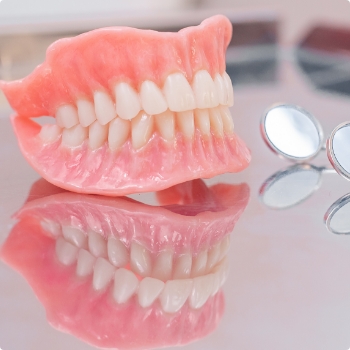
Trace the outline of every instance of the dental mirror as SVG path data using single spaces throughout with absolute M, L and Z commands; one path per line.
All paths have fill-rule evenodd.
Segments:
M 272 150 L 280 156 L 297 162 L 301 162 L 313 158 L 319 152 L 322 147 L 323 139 L 323 132 L 321 127 L 317 120 L 309 112 L 297 106 L 284 104 L 275 106 L 268 110 L 262 119 L 260 129 L 263 139 Z
M 329 208 L 324 217 L 324 221 L 329 231 L 336 234 L 350 234 L 350 193 L 342 197 L 332 204 L 333 205 Z

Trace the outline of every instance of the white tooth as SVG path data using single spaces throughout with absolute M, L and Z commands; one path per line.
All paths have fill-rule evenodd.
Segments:
M 168 141 L 172 141 L 174 139 L 175 135 L 175 116 L 174 112 L 168 110 L 160 114 L 154 116 L 155 118 L 155 122 L 158 130 L 160 134 L 164 139 Z
M 76 261 L 78 252 L 78 248 L 74 245 L 66 241 L 63 237 L 59 237 L 56 241 L 56 244 L 55 248 L 58 259 L 61 263 L 67 266 L 71 265 Z
M 109 124 L 108 142 L 110 150 L 115 150 L 122 146 L 126 141 L 128 138 L 130 133 L 131 125 L 130 121 L 124 120 L 117 117 Z
M 101 125 L 104 125 L 108 123 L 113 119 L 116 117 L 116 113 L 114 104 L 110 96 L 106 93 L 102 91 L 97 91 L 94 93 L 94 97 L 95 111 L 97 119 Z
M 177 257 L 174 268 L 173 278 L 176 279 L 182 279 L 189 278 L 191 273 L 192 261 L 192 255 L 188 253 L 185 253 Z
M 212 274 L 208 274 L 208 275 L 197 277 L 193 279 L 193 286 L 191 294 L 189 300 L 190 306 L 195 309 L 198 309 L 204 305 L 212 293 L 213 292 L 214 284 L 214 275 Z
M 210 295 L 215 295 L 219 290 L 221 286 L 221 277 L 219 272 L 217 271 L 212 273 L 213 277 L 213 287 L 212 294 Z
M 109 263 L 106 259 L 99 257 L 96 261 L 95 266 L 94 264 L 93 279 L 93 288 L 96 290 L 100 290 L 105 288 L 109 284 L 112 279 L 114 275 L 115 269 L 113 265 Z
M 185 279 L 183 280 L 173 280 L 167 281 L 163 290 L 159 297 L 162 307 L 165 312 L 174 313 L 180 310 L 185 303 L 191 293 L 193 283 L 193 279 Z
M 145 145 L 149 140 L 153 132 L 153 123 L 154 119 L 153 116 L 151 116 L 142 111 L 142 112 L 139 113 L 137 117 L 133 118 L 131 122 L 132 126 L 131 135 L 132 133 L 132 144 L 134 148 L 134 149 L 138 149 Z
M 152 277 L 164 281 L 166 281 L 171 278 L 172 269 L 173 263 L 173 255 L 172 251 L 168 250 L 160 252 L 155 261 L 152 273 Z
M 218 108 L 211 108 L 209 111 L 211 129 L 216 136 L 221 137 L 222 137 L 224 133 L 223 130 L 223 123 L 221 118 L 220 109 Z
M 93 273 L 93 269 L 96 259 L 91 253 L 84 249 L 80 249 L 78 254 L 78 258 L 76 270 L 76 274 L 81 277 L 85 277 Z
M 204 70 L 199 70 L 195 75 L 192 84 L 193 89 L 197 108 L 210 108 L 215 107 L 219 105 L 219 101 L 218 96 L 214 82 L 210 75 L 208 71 Z
M 228 74 L 226 72 L 223 74 L 223 78 L 227 91 L 227 103 L 224 105 L 233 106 L 234 102 L 234 96 L 232 83 L 230 78 Z
M 151 115 L 161 113 L 167 110 L 168 106 L 166 101 L 161 91 L 155 83 L 151 81 L 147 80 L 142 83 L 140 90 L 140 94 L 142 107 L 145 112 Z
M 49 233 L 54 237 L 58 237 L 61 233 L 61 228 L 60 224 L 48 219 L 45 219 L 40 222 L 41 226 L 45 231 Z
M 190 110 L 192 110 L 196 108 L 195 98 L 191 87 L 184 75 L 181 73 L 172 73 L 166 78 L 163 90 L 165 96 L 170 110 L 172 111 L 179 112 Z
M 97 120 L 89 126 L 89 145 L 92 150 L 96 149 L 100 147 L 107 141 L 108 133 L 109 130 L 108 125 L 101 125 Z
M 69 129 L 63 129 L 62 136 L 62 144 L 69 147 L 75 147 L 79 146 L 87 139 L 88 135 L 88 129 L 79 124 Z
M 207 251 L 202 251 L 193 259 L 192 272 L 192 277 L 196 277 L 204 274 L 206 268 L 207 260 L 208 256 Z
M 195 109 L 194 111 L 195 123 L 202 135 L 210 136 L 210 125 L 209 110 L 207 109 Z
M 62 129 L 57 125 L 55 124 L 51 124 L 53 125 L 44 125 L 41 129 L 39 134 L 41 139 L 44 143 L 51 143 L 55 141 L 59 138 L 62 133 Z
M 222 260 L 227 254 L 229 250 L 230 246 L 230 235 L 226 235 L 221 242 L 221 246 L 220 249 L 221 251 L 220 256 Z
M 232 134 L 234 130 L 234 125 L 231 114 L 228 107 L 221 106 L 220 109 L 221 118 L 223 123 L 223 126 L 225 133 L 230 134 Z
M 130 252 L 131 267 L 133 271 L 137 273 L 142 276 L 149 276 L 151 273 L 152 266 L 151 265 L 151 259 L 149 251 L 138 243 L 133 242 L 131 245 Z
M 68 129 L 78 124 L 79 122 L 78 116 L 76 108 L 72 105 L 66 104 L 68 105 L 63 105 L 58 108 L 56 114 L 56 122 L 59 127 Z
M 107 257 L 107 244 L 104 238 L 98 233 L 91 230 L 88 233 L 88 244 L 90 252 L 96 257 Z
M 178 112 L 177 115 L 177 122 L 182 133 L 188 138 L 193 138 L 195 129 L 194 126 L 194 118 L 193 111 L 186 111 L 184 112 Z
M 217 277 L 214 277 L 215 281 L 217 279 L 219 284 L 219 288 L 223 285 L 227 278 L 229 270 L 228 259 L 226 258 L 223 260 L 213 268 L 212 273 Z
M 121 241 L 112 236 L 109 236 L 108 239 L 107 249 L 108 251 L 108 257 L 110 261 L 114 266 L 119 267 L 123 267 L 127 264 L 129 260 L 129 256 L 127 248 L 124 245 Z
M 153 304 L 154 300 L 155 301 L 162 291 L 164 287 L 164 282 L 154 278 L 146 277 L 141 281 L 139 285 L 138 296 L 139 304 L 144 308 L 148 307 Z
M 141 105 L 139 97 L 137 93 L 129 84 L 123 82 L 116 85 L 115 89 L 116 103 L 116 111 L 119 117 L 126 120 L 129 120 L 133 118 L 138 114 L 141 109 Z
M 207 271 L 209 271 L 218 263 L 220 259 L 221 247 L 221 242 L 215 244 L 213 248 L 209 250 L 208 256 L 207 267 Z
M 228 96 L 226 86 L 224 80 L 221 75 L 217 73 L 215 76 L 214 82 L 215 84 L 218 95 L 219 103 L 221 105 L 227 105 L 228 100 Z
M 62 233 L 65 239 L 80 248 L 85 247 L 86 247 L 87 238 L 85 234 L 79 229 L 74 227 L 68 226 L 62 226 Z
M 87 127 L 93 123 L 96 119 L 95 109 L 93 103 L 87 100 L 77 100 L 77 104 L 79 121 L 82 126 Z
M 125 303 L 137 290 L 139 282 L 135 274 L 128 270 L 122 268 L 115 271 L 114 282 L 113 297 L 117 303 Z

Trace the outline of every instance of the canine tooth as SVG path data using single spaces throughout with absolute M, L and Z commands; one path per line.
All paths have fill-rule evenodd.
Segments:
M 41 129 L 39 134 L 41 139 L 44 143 L 51 143 L 57 140 L 61 134 L 62 132 L 62 130 L 58 125 L 54 124 L 52 125 L 44 125 Z
M 206 268 L 208 255 L 207 251 L 202 251 L 193 259 L 192 272 L 192 276 L 195 277 L 203 274 L 204 273 Z
M 85 234 L 80 229 L 70 226 L 62 226 L 62 233 L 65 239 L 76 246 L 80 248 L 84 247 L 86 246 L 87 238 Z
M 214 284 L 214 275 L 212 274 L 208 274 L 208 275 L 197 277 L 193 279 L 193 286 L 191 294 L 189 300 L 190 306 L 195 309 L 198 309 L 204 305 L 212 293 L 213 292 Z
M 217 277 L 219 282 L 219 288 L 223 285 L 227 278 L 229 269 L 228 263 L 228 259 L 226 258 L 219 263 L 219 264 L 214 267 L 213 272 Z
M 155 122 L 158 130 L 160 134 L 164 139 L 168 141 L 172 141 L 174 139 L 175 135 L 175 116 L 174 112 L 168 110 L 160 114 L 154 116 L 155 118 Z
M 217 73 L 214 80 L 215 86 L 218 94 L 219 104 L 222 105 L 227 105 L 228 100 L 228 96 L 225 82 L 221 75 Z
M 214 82 L 210 75 L 208 71 L 204 70 L 199 70 L 195 75 L 192 84 L 193 89 L 197 108 L 210 108 L 215 107 L 219 105 L 219 101 L 218 96 Z
M 88 244 L 90 252 L 96 257 L 107 257 L 107 244 L 104 238 L 98 233 L 94 231 L 90 230 L 88 233 Z
M 147 143 L 151 136 L 153 131 L 153 117 L 149 115 L 142 111 L 142 112 L 139 113 L 137 117 L 133 118 L 131 122 L 132 128 L 131 132 L 132 136 L 132 144 L 134 148 L 134 149 L 138 149 L 145 145 Z
M 77 147 L 81 145 L 88 136 L 88 129 L 78 124 L 69 129 L 63 129 L 62 136 L 62 144 L 69 147 Z
M 119 268 L 115 273 L 114 278 L 114 282 L 113 297 L 117 303 L 125 303 L 136 291 L 138 287 L 139 283 L 137 278 L 134 273 L 130 271 L 123 268 Z
M 108 123 L 113 119 L 116 117 L 116 113 L 114 104 L 110 96 L 106 93 L 102 91 L 96 91 L 94 94 L 94 98 L 95 110 L 96 116 L 101 125 L 104 125 Z
M 101 125 L 97 120 L 89 126 L 89 145 L 92 150 L 96 149 L 102 146 L 106 141 L 108 136 L 108 132 L 109 130 L 108 125 Z
M 194 112 L 195 123 L 202 135 L 210 136 L 210 122 L 209 113 L 208 109 L 195 109 Z
M 153 304 L 153 303 L 157 298 L 159 296 L 163 289 L 165 284 L 164 282 L 154 278 L 148 277 L 146 277 L 141 281 L 139 285 L 138 296 L 138 300 L 140 305 L 145 308 Z
M 128 138 L 130 133 L 131 126 L 130 121 L 124 120 L 120 118 L 116 117 L 109 125 L 108 142 L 110 150 L 115 150 L 122 146 Z
M 177 122 L 182 133 L 188 138 L 193 138 L 194 134 L 194 118 L 193 111 L 187 111 L 183 112 L 178 112 L 177 115 Z
M 161 113 L 167 110 L 168 106 L 166 101 L 161 91 L 155 83 L 151 81 L 147 80 L 142 83 L 140 90 L 140 94 L 142 107 L 145 112 L 151 115 Z
M 182 279 L 189 278 L 191 273 L 192 261 L 192 255 L 188 253 L 186 253 L 177 257 L 174 268 L 173 278 L 176 279 Z
M 45 231 L 50 233 L 52 236 L 57 237 L 61 234 L 61 225 L 58 223 L 48 219 L 45 219 L 40 222 L 41 226 Z
M 130 252 L 131 267 L 135 272 L 142 276 L 149 276 L 151 273 L 151 260 L 149 251 L 138 243 L 133 242 L 131 245 Z
M 160 252 L 155 261 L 152 273 L 152 277 L 156 278 L 163 281 L 166 281 L 171 278 L 172 269 L 173 263 L 173 254 L 171 251 L 167 250 L 165 251 Z
M 61 263 L 67 266 L 71 265 L 76 261 L 78 252 L 78 248 L 74 245 L 66 241 L 63 237 L 59 237 L 56 241 L 56 244 L 55 248 L 58 259 Z
M 181 73 L 174 73 L 167 76 L 163 89 L 164 94 L 166 98 L 168 106 L 171 111 L 180 112 L 190 110 L 192 110 L 196 108 L 195 98 L 191 87 L 184 75 Z
M 224 131 L 228 134 L 232 134 L 234 130 L 234 125 L 231 114 L 228 107 L 221 106 L 220 109 L 221 118 L 223 123 Z
M 116 111 L 119 117 L 125 120 L 129 120 L 133 118 L 138 114 L 141 109 L 141 105 L 139 97 L 137 93 L 129 84 L 123 82 L 116 85 L 115 89 L 116 103 Z
M 56 114 L 56 122 L 59 127 L 68 129 L 78 124 L 79 122 L 77 111 L 75 107 L 73 105 L 67 104 L 68 105 L 63 105 L 58 108 Z
M 222 137 L 224 133 L 223 130 L 223 124 L 220 113 L 220 109 L 218 108 L 211 108 L 209 111 L 211 129 L 216 136 Z
M 93 123 L 96 119 L 95 109 L 93 103 L 87 100 L 77 100 L 77 104 L 78 114 L 79 121 L 82 126 L 87 127 Z
M 191 293 L 193 283 L 193 279 L 184 279 L 182 280 L 171 280 L 166 282 L 163 290 L 159 297 L 162 307 L 165 312 L 174 313 L 180 310 L 185 303 Z
M 211 249 L 209 250 L 207 264 L 207 269 L 205 270 L 209 271 L 217 264 L 220 258 L 221 248 L 221 242 L 219 242 Z
M 76 271 L 76 274 L 81 277 L 85 277 L 93 273 L 93 269 L 96 259 L 91 253 L 84 249 L 80 249 L 78 255 Z
M 129 256 L 127 249 L 122 242 L 114 237 L 110 236 L 108 239 L 107 247 L 108 253 L 108 257 L 110 261 L 113 265 L 117 267 L 121 267 L 125 266 L 128 262 L 128 254 Z
M 223 75 L 223 79 L 227 90 L 227 103 L 224 105 L 233 106 L 234 102 L 234 95 L 232 83 L 230 78 L 226 71 Z
M 93 288 L 96 290 L 100 290 L 105 288 L 109 284 L 113 277 L 115 270 L 114 266 L 107 261 L 106 259 L 99 257 L 96 261 L 95 266 L 94 264 L 93 279 Z

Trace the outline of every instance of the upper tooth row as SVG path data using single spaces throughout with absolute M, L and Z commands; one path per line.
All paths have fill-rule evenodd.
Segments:
M 175 112 L 182 112 L 199 108 L 213 108 L 219 105 L 229 106 L 233 106 L 233 90 L 230 78 L 226 72 L 222 75 L 216 73 L 214 80 L 206 70 L 201 70 L 196 73 L 192 82 L 192 88 L 183 73 L 174 73 L 169 75 L 166 79 L 162 90 L 152 81 L 147 80 L 142 83 L 138 93 L 128 83 L 120 82 L 115 86 L 113 99 L 108 92 L 98 90 L 93 93 L 93 103 L 86 99 L 78 99 L 75 106 L 71 104 L 66 104 L 59 107 L 56 112 L 57 123 L 60 127 L 69 128 L 79 123 L 86 128 L 97 119 L 101 125 L 107 124 L 118 115 L 121 119 L 130 120 L 135 117 L 142 110 L 151 115 L 159 114 L 164 112 L 168 109 Z

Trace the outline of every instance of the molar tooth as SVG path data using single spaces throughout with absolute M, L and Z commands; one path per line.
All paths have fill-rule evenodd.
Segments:
M 94 264 L 93 279 L 93 288 L 96 290 L 101 290 L 105 288 L 109 284 L 113 277 L 115 270 L 114 266 L 109 263 L 106 259 L 99 257 L 96 261 L 95 266 Z
M 207 263 L 207 260 L 208 256 L 207 251 L 202 251 L 193 259 L 192 272 L 192 276 L 195 277 L 196 277 L 203 274 L 205 271 Z
M 145 145 L 147 143 L 151 136 L 153 131 L 153 124 L 154 118 L 151 116 L 142 111 L 138 114 L 138 116 L 134 118 L 133 118 L 131 122 L 132 126 L 131 135 L 132 133 L 132 144 L 134 148 L 134 149 L 138 149 Z
M 148 307 L 153 304 L 154 300 L 155 301 L 162 291 L 164 287 L 164 282 L 154 278 L 148 277 L 146 277 L 141 281 L 139 285 L 138 296 L 139 304 L 144 308 Z
M 185 303 L 191 293 L 193 283 L 193 279 L 185 279 L 183 280 L 173 280 L 167 281 L 162 292 L 159 296 L 162 307 L 165 312 L 174 313 L 180 310 Z
M 106 142 L 108 136 L 108 132 L 109 130 L 108 125 L 101 125 L 97 120 L 89 126 L 89 145 L 92 150 L 99 148 Z
M 224 133 L 223 130 L 223 121 L 222 121 L 219 108 L 211 108 L 209 111 L 211 129 L 216 136 L 222 137 Z
M 84 127 L 87 127 L 93 123 L 96 119 L 94 104 L 90 101 L 81 99 L 82 100 L 77 100 L 78 116 L 80 124 Z
M 125 303 L 136 291 L 138 287 L 139 283 L 137 278 L 134 273 L 130 271 L 123 268 L 120 268 L 115 272 L 114 281 L 113 297 L 117 303 Z
M 126 120 L 129 120 L 133 118 L 138 114 L 141 109 L 141 105 L 139 97 L 137 93 L 129 84 L 123 82 L 116 85 L 115 89 L 116 103 L 116 111 L 119 117 Z
M 138 243 L 133 242 L 131 245 L 130 252 L 130 257 L 132 270 L 142 276 L 149 276 L 151 272 L 151 260 L 149 251 Z
M 195 109 L 194 111 L 195 123 L 202 135 L 210 136 L 210 122 L 209 113 L 208 109 Z
M 164 281 L 166 281 L 171 278 L 172 269 L 173 261 L 173 255 L 172 251 L 168 250 L 160 252 L 155 261 L 155 262 L 152 273 L 152 277 Z
M 98 233 L 94 231 L 90 230 L 88 233 L 88 244 L 90 252 L 96 257 L 107 257 L 107 245 L 105 239 Z
M 78 252 L 78 248 L 74 245 L 66 241 L 63 237 L 59 237 L 56 241 L 56 244 L 55 248 L 58 259 L 61 263 L 67 266 L 71 265 L 76 261 Z
M 225 82 L 224 81 L 223 77 L 219 74 L 217 73 L 214 80 L 215 86 L 218 94 L 219 104 L 222 105 L 227 105 L 228 99 L 228 95 Z
M 104 125 L 108 123 L 117 116 L 116 115 L 114 104 L 110 96 L 106 93 L 102 91 L 97 91 L 94 93 L 94 97 L 95 111 L 97 119 L 101 125 Z
M 223 79 L 226 87 L 227 93 L 227 103 L 224 104 L 228 106 L 233 106 L 234 102 L 234 95 L 232 83 L 230 78 L 226 71 L 223 75 Z
M 174 73 L 169 75 L 166 79 L 164 84 L 163 91 L 167 101 L 168 106 L 171 111 L 180 112 L 190 110 L 192 110 L 196 108 L 195 98 L 191 87 L 184 75 L 181 73 Z
M 168 110 L 160 114 L 154 116 L 155 118 L 155 122 L 158 130 L 160 134 L 164 139 L 168 141 L 172 141 L 174 139 L 175 135 L 175 116 L 174 112 Z
M 96 259 L 91 253 L 84 249 L 80 249 L 78 255 L 77 265 L 76 270 L 76 274 L 81 277 L 85 277 L 93 273 L 93 269 Z
M 228 134 L 232 134 L 234 130 L 234 125 L 231 114 L 228 107 L 221 106 L 220 109 L 221 118 L 223 123 L 224 131 Z
M 208 274 L 208 275 L 197 277 L 193 279 L 193 286 L 191 294 L 189 300 L 190 306 L 195 309 L 198 309 L 202 307 L 206 302 L 211 295 L 213 291 L 214 287 L 214 275 L 212 274 Z
M 193 89 L 197 108 L 211 108 L 215 107 L 219 105 L 219 101 L 218 96 L 214 82 L 210 75 L 208 71 L 204 70 L 199 70 L 195 75 L 192 84 Z
M 79 122 L 78 116 L 76 108 L 73 105 L 67 104 L 59 107 L 56 112 L 56 122 L 59 127 L 68 129 L 78 124 Z
M 192 255 L 188 253 L 186 253 L 177 257 L 174 268 L 173 278 L 176 279 L 182 279 L 189 278 L 191 273 L 192 261 Z
M 142 107 L 145 112 L 151 115 L 160 113 L 164 112 L 168 108 L 167 103 L 161 91 L 155 83 L 151 81 L 147 80 L 142 83 L 140 90 L 140 94 Z
M 81 145 L 88 136 L 88 129 L 84 127 L 83 127 L 79 124 L 76 125 L 69 129 L 63 129 L 62 136 L 62 144 L 69 147 L 77 147 Z
M 220 243 L 215 244 L 212 249 L 209 250 L 207 264 L 207 271 L 210 271 L 218 262 L 220 258 L 221 248 L 221 242 L 218 242 Z
M 107 249 L 108 251 L 108 257 L 110 261 L 113 265 L 117 267 L 121 267 L 125 266 L 128 262 L 129 259 L 128 256 L 129 255 L 127 249 L 121 241 L 112 236 L 109 236 L 108 239 Z
M 50 233 L 53 237 L 58 237 L 61 233 L 61 225 L 58 223 L 48 219 L 45 219 L 40 222 L 41 226 L 45 231 Z
M 124 120 L 120 118 L 116 117 L 109 125 L 108 142 L 110 150 L 115 150 L 122 146 L 125 143 L 129 136 L 131 127 L 130 121 Z
M 62 132 L 62 130 L 59 126 L 55 124 L 51 125 L 47 124 L 49 125 L 44 125 L 41 129 L 39 134 L 41 139 L 44 143 L 51 143 L 57 140 L 60 136 Z
M 86 247 L 87 238 L 85 234 L 79 229 L 75 227 L 69 226 L 62 226 L 62 233 L 65 239 L 79 248 Z
M 177 122 L 182 133 L 188 138 L 193 138 L 195 129 L 194 126 L 194 118 L 193 111 L 186 111 L 184 112 L 178 112 L 177 115 Z

